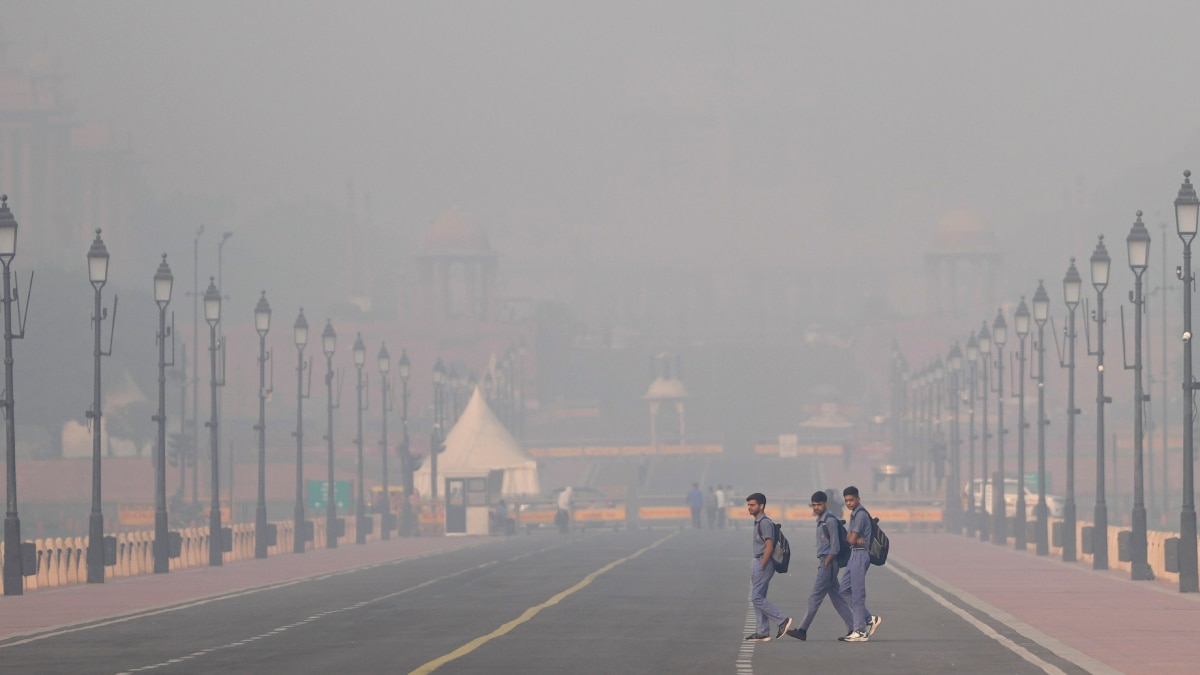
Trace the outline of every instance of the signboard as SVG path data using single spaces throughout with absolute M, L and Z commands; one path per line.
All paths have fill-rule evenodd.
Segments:
M 327 481 L 319 480 L 307 480 L 308 509 L 312 510 L 325 510 L 327 503 Z M 351 503 L 350 480 L 336 480 L 334 484 L 334 492 L 335 506 L 337 510 L 347 510 Z
M 782 458 L 795 458 L 797 454 L 798 435 L 794 434 L 781 434 L 779 437 L 779 456 Z

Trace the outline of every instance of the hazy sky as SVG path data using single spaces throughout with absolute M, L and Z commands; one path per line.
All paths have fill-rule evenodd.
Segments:
M 1086 257 L 1098 231 L 1123 240 L 1137 208 L 1168 217 L 1182 168 L 1200 169 L 1200 86 L 1194 83 L 1196 15 L 1187 2 L 650 3 L 646 2 L 60 2 L 3 0 L 0 20 L 13 63 L 45 47 L 59 54 L 80 118 L 108 120 L 131 137 L 155 194 L 218 196 L 236 206 L 231 225 L 273 205 L 319 200 L 340 207 L 348 179 L 374 196 L 375 222 L 411 237 L 454 203 L 476 215 L 503 250 L 506 242 L 564 239 L 591 257 L 649 255 L 710 261 L 726 254 L 757 260 L 868 258 L 915 266 L 938 217 L 955 207 L 975 210 L 994 227 L 1017 277 L 1060 277 L 1068 254 Z M 1115 240 L 1109 251 L 1124 265 L 1124 248 Z

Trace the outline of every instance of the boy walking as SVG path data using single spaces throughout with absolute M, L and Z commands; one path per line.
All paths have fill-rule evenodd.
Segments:
M 824 599 L 827 595 L 846 626 L 847 634 L 853 631 L 852 613 L 846 599 L 842 596 L 838 579 L 838 555 L 841 549 L 838 522 L 827 509 L 827 496 L 825 492 L 817 491 L 811 496 L 811 505 L 816 521 L 816 540 L 818 564 L 816 577 L 808 601 L 807 611 L 799 626 L 789 631 L 788 635 L 803 640 L 807 640 L 807 631 Z
M 761 493 L 755 493 L 747 497 L 747 510 L 755 521 L 752 550 L 754 555 L 751 570 L 752 593 L 751 597 L 757 619 L 757 632 L 745 637 L 746 641 L 768 641 L 772 639 L 770 632 L 770 621 L 774 621 L 778 627 L 775 638 L 780 638 L 792 627 L 793 619 L 783 615 L 766 597 L 770 581 L 775 572 L 772 554 L 774 546 L 775 524 L 765 514 L 766 497 Z
M 870 614 L 866 606 L 865 576 L 870 564 L 869 554 L 867 549 L 873 533 L 873 527 L 870 516 L 859 500 L 859 490 L 854 486 L 850 486 L 842 490 L 846 508 L 850 513 L 847 529 L 847 541 L 851 548 L 851 555 L 841 582 L 841 594 L 850 607 L 854 624 L 849 634 L 838 639 L 848 642 L 866 642 L 881 623 L 881 617 Z

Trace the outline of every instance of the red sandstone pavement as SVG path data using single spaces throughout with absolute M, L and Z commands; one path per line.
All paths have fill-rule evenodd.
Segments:
M 1122 672 L 1132 674 L 1196 673 L 1200 665 L 1200 594 L 1179 594 L 1176 586 L 1158 581 L 1131 582 L 1124 571 L 1094 571 L 1088 566 L 1013 550 L 1011 540 L 1007 547 L 943 533 L 891 533 L 891 555 L 901 566 L 910 565 L 915 572 L 942 580 L 1007 613 L 1068 646 Z
M 0 639 L 42 631 L 51 628 L 86 622 L 287 581 L 406 558 L 421 556 L 477 544 L 489 540 L 483 537 L 422 537 L 374 541 L 365 545 L 344 544 L 335 549 L 310 550 L 303 554 L 283 554 L 260 560 L 256 559 L 227 563 L 219 567 L 200 567 L 173 571 L 168 574 L 138 576 L 106 580 L 105 584 L 83 584 L 26 592 L 23 596 L 0 596 Z

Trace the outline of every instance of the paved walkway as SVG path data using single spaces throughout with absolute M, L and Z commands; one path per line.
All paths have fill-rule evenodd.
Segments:
M 82 584 L 28 592 L 22 596 L 0 596 L 0 640 L 63 626 L 93 621 L 228 593 L 407 558 L 411 558 L 482 543 L 490 540 L 483 537 L 421 537 L 375 541 L 364 545 L 344 544 L 335 549 L 310 550 L 303 554 L 283 554 L 267 558 L 228 563 L 220 567 L 202 567 L 173 571 L 168 574 L 148 575 L 109 580 L 102 584 Z
M 1200 659 L 1200 594 L 1179 594 L 1176 586 L 1158 581 L 1131 582 L 1123 571 L 1096 571 L 1079 563 L 1064 563 L 1058 559 L 1014 550 L 1011 541 L 1005 547 L 946 533 L 889 533 L 892 543 L 889 564 L 902 572 L 908 570 L 976 606 L 989 608 L 991 614 L 1009 614 L 1005 622 L 1019 634 L 1080 665 L 1084 671 L 1096 672 L 1105 666 L 1127 674 L 1196 673 Z

